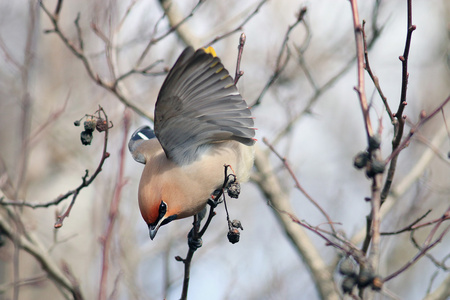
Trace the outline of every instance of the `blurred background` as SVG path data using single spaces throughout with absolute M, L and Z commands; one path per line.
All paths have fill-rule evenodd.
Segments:
M 15 235 L 38 241 L 42 251 L 67 278 L 73 276 L 85 299 L 98 298 L 102 266 L 102 240 L 107 230 L 111 203 L 118 185 L 124 181 L 109 247 L 106 294 L 109 299 L 180 299 L 184 265 L 173 258 L 187 254 L 186 236 L 191 227 L 192 219 L 181 220 L 162 227 L 153 241 L 149 239 L 147 226 L 140 216 L 137 201 L 137 188 L 143 167 L 126 152 L 123 178 L 119 177 L 122 144 L 137 127 L 152 122 L 142 114 L 152 117 L 157 95 L 166 73 L 187 44 L 201 48 L 220 36 L 212 45 L 228 70 L 234 76 L 240 34 L 244 32 L 247 38 L 241 63 L 244 74 L 237 87 L 252 109 L 257 129 L 257 149 L 269 160 L 296 216 L 314 226 L 326 223 L 326 219 L 294 186 L 294 181 L 278 159 L 261 140 L 266 137 L 288 162 L 302 186 L 327 212 L 343 235 L 350 239 L 363 230 L 371 204 L 363 199 L 370 196 L 371 180 L 353 166 L 353 156 L 366 148 L 366 138 L 360 105 L 353 87 L 357 84 L 353 22 L 349 1 L 252 1 L 173 1 L 169 9 L 165 1 L 64 1 L 59 16 L 59 28 L 72 45 L 80 46 L 74 21 L 78 18 L 85 55 L 93 72 L 106 83 L 133 69 L 141 70 L 156 63 L 146 74 L 138 73 L 127 76 L 119 85 L 122 96 L 144 113 L 128 108 L 114 94 L 98 85 L 89 75 L 85 67 L 55 32 L 45 32 L 54 27 L 37 1 L 0 1 L 0 185 L 4 199 L 40 203 L 49 202 L 78 186 L 87 168 L 92 175 L 102 157 L 103 133 L 95 132 L 91 146 L 82 145 L 79 137 L 82 129 L 74 126 L 74 121 L 103 107 L 114 127 L 109 130 L 108 151 L 110 155 L 95 181 L 79 193 L 70 215 L 59 229 L 54 229 L 56 218 L 68 208 L 71 197 L 54 206 L 39 208 L 0 206 L 1 219 L 13 228 Z M 189 299 L 321 299 L 305 259 L 290 240 L 258 182 L 264 174 L 256 169 L 251 181 L 242 185 L 240 198 L 227 201 L 231 218 L 241 220 L 243 229 L 239 243 L 232 245 L 227 240 L 227 223 L 224 209 L 221 205 L 192 261 Z M 450 120 L 449 104 L 415 134 L 408 148 L 401 152 L 393 184 L 394 190 L 412 175 L 413 179 L 395 198 L 395 203 L 383 219 L 381 231 L 394 231 L 410 224 L 431 209 L 425 221 L 439 218 L 450 204 L 449 138 L 443 118 Z M 413 1 L 413 22 L 418 28 L 413 32 L 409 61 L 409 81 L 405 113 L 408 121 L 405 132 L 418 121 L 421 110 L 430 113 L 450 95 L 450 2 L 443 0 Z M 370 63 L 392 110 L 396 111 L 399 103 L 402 79 L 399 57 L 403 53 L 406 36 L 406 1 L 359 1 L 360 20 L 365 20 Z M 0 299 L 71 299 L 63 287 L 48 278 L 46 271 L 35 257 L 15 246 L 14 240 L 3 234 L 0 252 Z M 435 260 L 425 257 L 399 276 L 386 283 L 386 287 L 401 299 L 422 299 L 448 279 L 450 237 L 448 233 L 430 253 Z M 379 272 L 383 277 L 399 269 L 419 251 L 411 243 L 410 232 L 382 238 Z M 383 104 L 370 78 L 366 75 L 366 93 L 371 105 L 370 113 L 375 129 L 382 128 L 382 157 L 387 158 L 391 152 L 393 129 Z M 332 273 L 337 287 L 343 279 L 333 270 L 340 254 L 315 233 L 308 232 L 311 244 Z M 289 26 L 295 24 L 301 7 L 307 8 L 304 20 L 292 28 L 283 48 Z M 432 228 L 428 227 L 414 232 L 418 242 L 423 243 Z M 271 86 L 264 92 L 265 86 L 285 61 L 285 67 Z M 171 25 L 192 13 L 178 31 L 170 31 Z M 416 173 L 412 172 L 427 152 L 430 160 Z M 57 1 L 43 0 L 45 7 L 53 14 Z M 124 130 L 124 115 L 131 119 L 130 130 Z M 142 55 L 151 39 L 157 39 L 146 55 Z M 63 265 L 71 270 L 69 276 Z

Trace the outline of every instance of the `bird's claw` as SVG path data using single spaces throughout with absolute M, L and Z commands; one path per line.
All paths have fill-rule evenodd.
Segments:
M 193 251 L 195 251 L 202 246 L 202 239 L 199 237 L 195 237 L 193 233 L 193 230 L 195 229 L 191 229 L 188 235 L 188 244 L 189 248 Z

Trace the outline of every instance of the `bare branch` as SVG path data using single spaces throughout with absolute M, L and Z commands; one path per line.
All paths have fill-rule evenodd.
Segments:
M 105 161 L 109 156 L 107 150 L 108 136 L 110 127 L 107 125 L 105 128 L 104 142 L 102 156 L 98 165 L 92 176 L 88 180 L 88 170 L 86 170 L 85 174 L 82 178 L 81 184 L 76 188 L 67 192 L 63 195 L 58 196 L 57 198 L 49 202 L 43 203 L 34 203 L 26 202 L 25 200 L 21 201 L 7 200 L 0 198 L 0 205 L 23 206 L 33 208 L 39 208 L 52 206 L 58 204 L 72 195 L 72 200 L 68 208 L 65 213 L 60 216 L 55 224 L 55 228 L 61 227 L 64 219 L 68 216 L 75 201 L 80 191 L 91 184 L 102 170 L 103 165 Z M 98 114 L 99 112 L 99 119 L 104 120 L 100 116 L 100 112 L 103 115 L 105 124 L 110 124 L 109 123 L 108 118 L 102 107 L 99 107 Z
M 50 20 L 53 26 L 52 30 L 47 30 L 46 33 L 56 33 L 58 36 L 66 46 L 77 58 L 81 60 L 86 70 L 89 77 L 97 84 L 115 95 L 124 105 L 129 107 L 134 110 L 138 114 L 151 120 L 153 118 L 138 107 L 123 95 L 117 87 L 117 84 L 114 82 L 110 83 L 103 80 L 94 70 L 83 50 L 83 40 L 81 34 L 81 30 L 79 26 L 79 21 L 80 17 L 78 15 L 75 21 L 75 25 L 77 30 L 78 37 L 78 41 L 79 47 L 75 46 L 61 30 L 59 26 L 58 20 L 47 8 L 41 0 L 38 1 L 41 7 Z
M 294 28 L 298 25 L 303 22 L 303 19 L 307 11 L 307 7 L 301 7 L 300 11 L 298 14 L 296 22 L 289 26 L 286 32 L 281 46 L 276 60 L 276 63 L 274 72 L 255 101 L 250 107 L 254 107 L 260 105 L 263 97 L 268 90 L 274 83 L 285 69 L 291 57 L 291 53 L 290 49 L 287 44 L 291 33 Z M 286 57 L 282 63 L 282 57 L 286 51 Z
M 401 140 L 402 140 L 405 122 L 405 118 L 403 115 L 403 110 L 407 104 L 406 100 L 406 96 L 409 73 L 408 72 L 408 62 L 410 45 L 411 41 L 412 33 L 416 28 L 416 26 L 412 24 L 412 0 L 407 0 L 407 26 L 408 28 L 404 52 L 399 58 L 402 62 L 402 81 L 401 94 L 398 109 L 394 115 L 395 119 L 393 122 L 394 128 L 394 136 L 392 142 L 392 151 L 390 163 L 382 194 L 382 202 L 386 198 L 391 187 L 396 168 L 397 162 L 398 149 L 403 149 L 400 145 Z M 397 153 L 393 156 L 392 155 L 393 153 Z
M 263 138 L 263 141 L 276 156 L 280 159 L 294 181 L 295 185 L 310 202 L 318 209 L 327 220 L 330 227 L 334 235 L 336 231 L 334 227 L 334 223 L 324 209 L 312 198 L 300 184 L 295 174 L 289 164 L 286 158 L 281 156 L 268 141 L 266 138 Z
M 110 204 L 107 227 L 104 234 L 101 239 L 102 250 L 102 266 L 99 287 L 99 292 L 98 299 L 103 300 L 107 299 L 107 280 L 109 264 L 109 255 L 114 226 L 117 219 L 119 206 L 122 194 L 122 187 L 126 184 L 126 180 L 124 177 L 124 172 L 128 140 L 128 136 L 130 124 L 130 114 L 127 108 L 124 114 L 123 138 L 120 153 L 120 161 L 117 181 L 114 192 L 113 198 Z
M 421 249 L 414 257 L 398 270 L 387 276 L 382 280 L 385 282 L 389 281 L 397 276 L 402 273 L 415 263 L 430 250 L 435 246 L 442 241 L 443 237 L 450 231 L 450 225 L 446 227 L 438 237 L 432 242 L 432 240 L 437 230 L 443 222 L 445 220 L 442 220 L 436 224 L 426 239 L 421 248 Z M 450 213 L 450 208 L 448 208 L 446 213 Z M 413 231 L 410 233 L 412 234 L 415 232 Z
M 258 13 L 260 9 L 268 0 L 261 0 L 251 14 L 246 18 L 237 26 L 234 29 L 219 36 L 218 36 L 211 41 L 205 45 L 205 47 L 209 46 L 237 32 L 241 31 L 246 24 Z
M 352 11 L 354 31 L 356 47 L 357 67 L 358 81 L 358 85 L 355 89 L 358 94 L 361 108 L 363 115 L 364 123 L 366 131 L 368 141 L 374 134 L 369 114 L 369 109 L 367 101 L 365 92 L 364 75 L 364 47 L 363 42 L 362 29 L 361 24 L 359 20 L 359 16 L 357 2 L 356 0 L 350 0 Z
M 389 117 L 392 123 L 394 121 L 392 112 L 388 103 L 386 97 L 382 91 L 380 86 L 378 77 L 374 74 L 371 68 L 369 61 L 368 50 L 367 39 L 365 31 L 365 21 L 363 21 L 362 30 L 364 46 L 365 68 L 373 82 L 382 100 Z
M 16 239 L 18 242 L 18 246 L 34 257 L 40 263 L 42 268 L 46 271 L 50 279 L 68 291 L 73 295 L 74 299 L 79 300 L 83 299 L 81 292 L 78 287 L 73 285 L 69 279 L 67 278 L 56 264 L 48 252 L 31 232 L 27 232 L 26 236 L 18 233 L 11 227 L 11 221 L 6 219 L 1 213 L 0 215 L 0 227 L 2 230 L 11 240 Z M 5 207 L 2 209 L 5 209 L 12 213 L 10 208 Z
M 256 183 L 263 193 L 270 205 L 274 207 L 274 212 L 280 221 L 282 226 L 288 237 L 292 242 L 296 249 L 299 255 L 307 266 L 312 276 L 319 294 L 322 299 L 340 299 L 339 294 L 334 285 L 331 271 L 327 267 L 321 256 L 309 237 L 302 228 L 292 221 L 291 217 L 281 211 L 293 214 L 293 209 L 290 204 L 288 198 L 289 198 L 275 174 L 268 158 L 266 154 L 256 146 L 255 157 L 255 166 L 260 175 L 259 179 Z
M 234 84 L 235 86 L 238 82 L 241 76 L 243 76 L 244 72 L 240 70 L 240 64 L 244 47 L 246 39 L 246 37 L 244 33 L 242 33 L 240 37 L 238 48 L 238 54 L 237 58 L 235 76 L 234 80 Z

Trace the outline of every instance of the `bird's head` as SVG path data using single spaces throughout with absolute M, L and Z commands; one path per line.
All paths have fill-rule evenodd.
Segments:
M 161 226 L 166 224 L 176 219 L 178 214 L 172 212 L 168 204 L 162 200 L 159 202 L 155 201 L 153 205 L 148 209 L 148 215 L 144 217 L 148 225 L 150 238 L 153 240 L 158 230 Z

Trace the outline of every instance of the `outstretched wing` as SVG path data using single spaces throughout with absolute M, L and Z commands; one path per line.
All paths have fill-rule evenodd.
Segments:
M 194 52 L 193 47 L 188 47 L 182 53 L 165 80 L 158 96 L 155 109 L 155 133 L 163 148 L 168 158 L 181 165 L 188 164 L 196 159 L 202 145 L 229 140 L 234 140 L 250 146 L 254 144 L 254 138 L 255 132 L 253 119 L 250 110 L 238 91 L 233 80 L 218 58 L 200 49 Z

